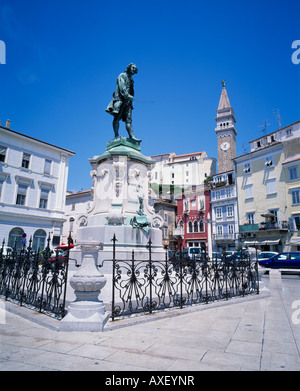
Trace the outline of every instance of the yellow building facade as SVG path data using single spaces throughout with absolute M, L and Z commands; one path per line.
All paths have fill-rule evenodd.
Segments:
M 240 242 L 244 246 L 253 246 L 260 250 L 265 250 L 281 252 L 286 251 L 300 250 L 300 158 L 300 121 L 250 142 L 250 152 L 233 159 L 236 173 L 236 187 L 238 203 L 239 231 Z

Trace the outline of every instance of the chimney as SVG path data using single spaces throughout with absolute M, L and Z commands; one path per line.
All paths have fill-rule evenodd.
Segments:
M 6 128 L 10 129 L 11 120 L 9 118 L 6 122 Z

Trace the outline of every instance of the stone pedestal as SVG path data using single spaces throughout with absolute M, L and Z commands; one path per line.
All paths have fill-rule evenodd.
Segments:
M 85 216 L 85 226 L 78 227 L 77 234 L 77 241 L 84 242 L 89 238 L 103 242 L 103 250 L 98 253 L 98 264 L 102 264 L 106 260 L 112 260 L 112 238 L 116 234 L 116 253 L 118 259 L 130 260 L 134 249 L 136 259 L 147 260 L 149 256 L 147 246 L 150 238 L 152 242 L 152 260 L 165 260 L 165 251 L 162 244 L 162 232 L 160 228 L 163 224 L 163 219 L 157 214 L 149 202 L 151 171 L 154 161 L 141 153 L 139 143 L 124 137 L 118 137 L 108 143 L 106 150 L 102 155 L 96 156 L 89 160 L 92 166 L 91 175 L 93 179 L 92 193 L 93 201 Z M 76 244 L 71 256 L 80 262 L 80 250 Z M 104 263 L 105 273 L 109 273 L 109 262 Z
M 98 252 L 101 247 L 99 242 L 92 241 L 84 243 L 78 243 L 78 245 L 81 249 L 82 257 L 82 265 L 79 270 L 70 280 L 70 284 L 73 289 L 77 299 L 69 305 L 67 314 L 60 323 L 59 331 L 102 331 L 109 317 L 109 313 L 106 312 L 103 302 L 98 299 L 99 295 L 106 283 L 106 278 L 98 270 L 96 266 L 98 257 Z

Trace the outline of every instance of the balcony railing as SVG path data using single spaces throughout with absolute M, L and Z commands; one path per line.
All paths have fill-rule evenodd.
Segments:
M 173 231 L 173 236 L 184 236 L 184 228 L 174 228 Z
M 242 232 L 254 232 L 259 230 L 259 225 L 257 224 L 243 224 L 245 225 L 241 225 L 239 226 L 239 230 L 240 234 Z
M 267 231 L 274 230 L 287 230 L 289 229 L 288 222 L 286 221 L 282 221 L 280 222 L 271 223 L 269 222 L 261 222 L 257 224 L 248 224 L 240 225 L 239 227 L 239 231 L 240 233 L 245 232 L 254 232 L 263 230 Z
M 263 222 L 259 223 L 259 230 L 288 230 L 289 226 L 287 221 L 280 221 L 282 222 L 277 222 L 273 223 L 269 222 Z
M 230 234 L 214 234 L 213 237 L 215 241 L 232 241 L 236 239 L 236 234 L 234 233 Z

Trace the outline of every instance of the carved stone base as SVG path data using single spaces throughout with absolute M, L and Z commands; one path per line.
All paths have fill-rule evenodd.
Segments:
M 71 287 L 75 290 L 76 300 L 69 305 L 67 315 L 61 320 L 59 330 L 62 331 L 102 331 L 109 317 L 109 313 L 105 311 L 105 307 L 102 301 L 98 299 L 101 290 L 105 285 L 107 281 L 105 277 L 98 271 L 96 264 L 99 250 L 102 246 L 95 241 L 87 241 L 79 244 L 82 254 L 82 265 L 79 270 L 70 280 Z
M 109 318 L 109 313 L 105 311 L 105 307 L 102 301 L 97 302 L 93 301 L 76 301 L 71 303 L 68 309 L 68 313 L 65 318 L 61 321 L 59 329 L 61 331 L 78 331 L 82 332 L 86 331 L 91 332 L 102 332 L 105 325 Z

